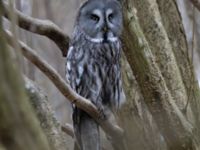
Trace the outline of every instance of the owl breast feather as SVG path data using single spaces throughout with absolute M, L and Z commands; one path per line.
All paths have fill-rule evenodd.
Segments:
M 111 43 L 101 43 L 97 44 L 86 42 L 83 44 L 79 44 L 75 43 L 69 49 L 67 59 L 66 68 L 67 72 L 66 77 L 69 82 L 71 86 L 77 93 L 86 98 L 90 100 L 94 103 L 100 102 L 113 108 L 118 108 L 124 100 L 125 98 L 122 86 L 121 76 L 120 63 L 120 56 L 121 50 L 119 42 Z

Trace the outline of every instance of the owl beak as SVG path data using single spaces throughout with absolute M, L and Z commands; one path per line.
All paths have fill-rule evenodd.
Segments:
M 103 32 L 106 33 L 107 33 L 108 29 L 108 27 L 106 26 L 103 27 Z
M 103 40 L 104 38 L 103 42 L 105 43 L 108 42 L 108 36 L 107 38 L 108 34 L 107 36 L 108 32 L 108 27 L 106 26 L 104 26 L 102 30 L 104 31 L 102 31 L 103 33 Z

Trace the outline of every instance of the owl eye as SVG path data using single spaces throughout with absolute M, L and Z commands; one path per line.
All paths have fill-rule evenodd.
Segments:
M 111 20 L 112 20 L 114 16 L 111 12 L 111 14 L 109 14 L 108 19 Z
M 100 20 L 99 16 L 95 15 L 96 14 L 91 14 L 90 17 L 91 19 L 97 22 Z

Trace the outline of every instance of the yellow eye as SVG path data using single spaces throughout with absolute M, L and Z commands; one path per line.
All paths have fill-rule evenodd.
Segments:
M 96 14 L 91 14 L 90 18 L 95 21 L 98 22 L 100 20 L 99 16 L 95 15 Z

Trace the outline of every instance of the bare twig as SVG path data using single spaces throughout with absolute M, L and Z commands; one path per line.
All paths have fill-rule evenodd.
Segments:
M 101 116 L 99 112 L 95 106 L 90 101 L 79 95 L 74 91 L 71 88 L 62 78 L 51 66 L 36 54 L 36 52 L 26 45 L 23 42 L 19 41 L 19 45 L 22 51 L 22 54 L 30 61 L 42 71 L 52 82 L 58 89 L 68 100 L 74 104 L 79 108 L 83 110 L 93 117 L 100 125 L 108 135 L 109 135 L 114 138 L 112 139 L 118 138 L 123 136 L 123 131 L 121 128 L 109 121 L 109 119 L 101 119 Z M 11 34 L 7 31 L 5 34 L 9 44 L 12 46 L 13 46 L 13 38 Z
M 56 44 L 62 52 L 63 56 L 66 56 L 69 45 L 69 37 L 65 34 L 63 32 L 59 27 L 52 22 L 48 20 L 42 20 L 30 17 L 25 15 L 19 11 L 15 9 L 14 12 L 17 18 L 19 27 L 20 27 L 31 32 L 39 34 L 47 37 L 56 43 Z M 4 16 L 9 19 L 10 19 L 9 14 L 9 10 L 7 5 L 5 3 L 4 5 Z
M 74 133 L 73 126 L 69 124 L 64 124 L 66 125 L 61 126 L 61 130 L 72 137 L 73 139 L 74 137 Z
M 200 1 L 198 0 L 190 0 L 190 1 L 194 6 L 195 7 L 200 11 Z

